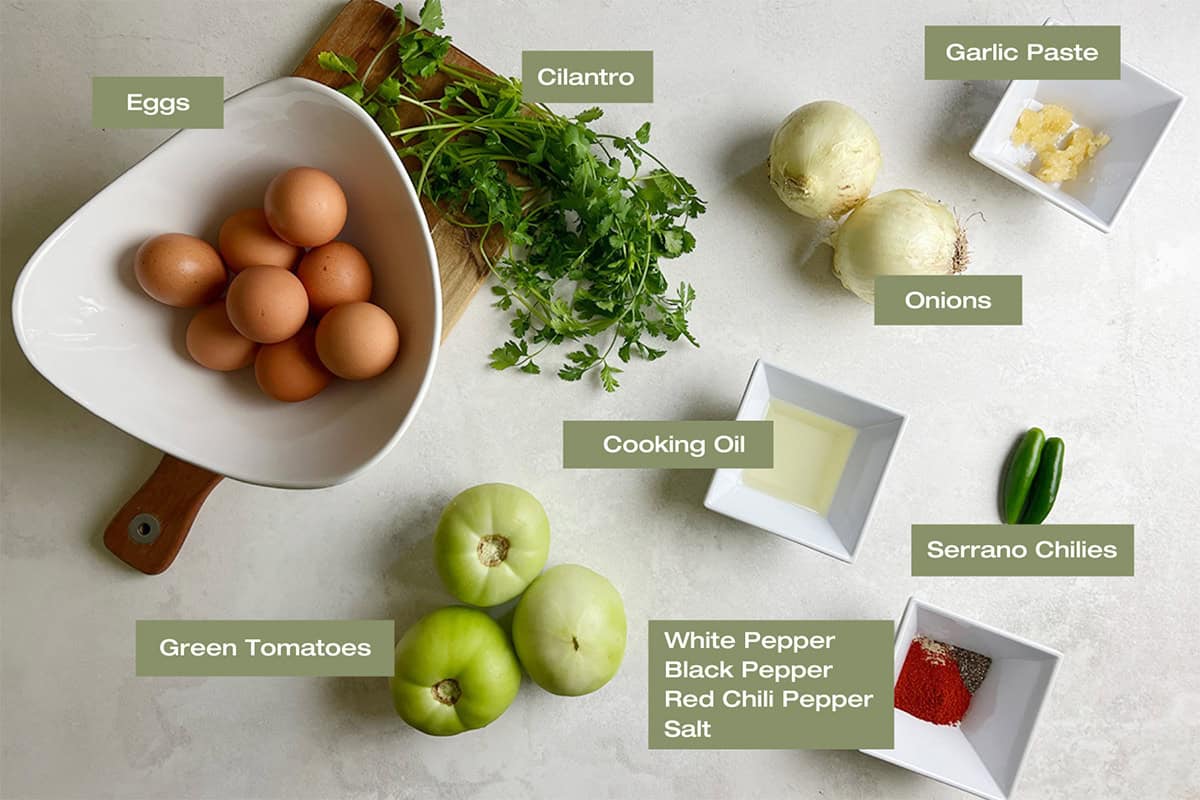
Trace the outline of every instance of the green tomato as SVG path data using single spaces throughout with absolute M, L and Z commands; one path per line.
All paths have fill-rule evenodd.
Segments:
M 608 580 L 587 568 L 576 565 L 560 565 L 547 571 L 532 583 L 515 608 L 513 623 L 513 640 L 520 662 L 533 680 L 544 689 L 555 694 L 573 696 L 586 694 L 597 690 L 613 677 L 621 664 L 626 644 L 626 616 L 621 596 Z
M 541 571 L 545 564 L 549 548 L 549 522 L 543 507 L 532 494 L 514 485 L 493 483 L 475 486 L 460 493 L 444 509 L 434 537 L 435 559 L 438 572 L 449 591 L 461 601 L 475 606 L 488 607 L 503 603 L 519 595 Z
M 395 673 L 390 682 L 395 710 L 408 724 L 425 733 L 437 736 L 454 735 L 490 724 L 510 706 L 517 694 L 521 679 L 520 667 L 504 632 L 498 624 L 481 610 L 452 606 L 429 613 L 405 632 L 395 648 Z

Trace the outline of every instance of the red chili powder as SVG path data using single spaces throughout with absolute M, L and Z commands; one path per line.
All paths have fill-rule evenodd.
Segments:
M 925 721 L 941 725 L 952 725 L 960 722 L 967 710 L 971 697 L 963 681 L 957 664 L 953 658 L 931 658 L 919 640 L 914 640 L 910 646 L 898 680 L 895 686 L 895 707 Z

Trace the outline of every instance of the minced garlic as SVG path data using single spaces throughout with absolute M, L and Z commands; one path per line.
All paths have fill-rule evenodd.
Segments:
M 1013 143 L 1019 146 L 1028 145 L 1037 155 L 1037 170 L 1031 170 L 1036 177 L 1044 182 L 1053 183 L 1076 178 L 1080 168 L 1110 141 L 1110 137 L 1102 133 L 1097 135 L 1088 127 L 1078 127 L 1068 135 L 1061 150 L 1057 144 L 1070 129 L 1072 124 L 1072 113 L 1059 105 L 1047 104 L 1037 111 L 1026 109 L 1021 114 L 1011 136 Z
M 1026 109 L 1022 111 L 1011 137 L 1014 145 L 1028 145 L 1038 154 L 1045 150 L 1056 149 L 1058 141 L 1068 132 L 1072 123 L 1072 113 L 1063 107 L 1050 104 L 1037 111 Z
M 1062 149 L 1052 149 L 1039 154 L 1041 164 L 1034 175 L 1044 182 L 1051 183 L 1075 179 L 1081 166 L 1089 161 L 1111 139 L 1105 134 L 1095 135 L 1090 128 L 1080 127 L 1071 133 Z

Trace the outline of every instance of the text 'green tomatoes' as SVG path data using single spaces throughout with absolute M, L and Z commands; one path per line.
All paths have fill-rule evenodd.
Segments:
M 461 601 L 476 606 L 489 607 L 511 600 L 522 592 L 544 567 L 549 552 L 549 522 L 543 507 L 533 495 L 518 487 L 508 484 L 492 483 L 475 486 L 460 493 L 444 509 L 434 537 L 435 560 L 438 572 L 449 591 Z
M 561 565 L 548 570 L 533 582 L 516 606 L 513 623 L 513 642 L 521 663 L 534 681 L 543 688 L 555 694 L 574 696 L 593 692 L 605 684 L 615 675 L 622 661 L 626 644 L 626 616 L 621 596 L 608 580 L 589 569 L 576 565 Z
M 395 673 L 390 682 L 395 710 L 408 724 L 430 735 L 447 736 L 486 726 L 499 717 L 511 704 L 517 695 L 521 678 L 520 667 L 504 632 L 496 622 L 479 610 L 454 606 L 434 611 L 417 622 L 402 636 L 395 649 Z

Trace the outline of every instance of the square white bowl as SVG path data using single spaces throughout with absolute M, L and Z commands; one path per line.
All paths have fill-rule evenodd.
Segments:
M 1122 61 L 1120 80 L 1013 80 L 969 153 L 972 158 L 1105 233 L 1109 233 L 1150 159 L 1184 104 L 1184 95 L 1144 72 Z M 1044 183 L 1026 170 L 1033 152 L 1013 145 L 1010 138 L 1021 112 L 1027 108 L 1037 110 L 1047 104 L 1059 104 L 1073 113 L 1075 123 L 1112 137 L 1110 142 L 1082 167 L 1076 179 L 1058 184 Z
M 706 508 L 747 523 L 851 564 L 857 555 L 865 527 L 906 420 L 904 414 L 835 389 L 759 360 L 754 367 L 737 412 L 736 420 L 763 420 L 771 398 L 779 399 L 857 429 L 858 433 L 827 516 L 744 485 L 742 468 L 715 469 L 704 502 Z
M 910 597 L 897 629 L 894 653 L 894 674 L 898 678 L 912 640 L 920 635 L 977 652 L 992 658 L 990 669 L 971 702 L 963 721 L 957 726 L 935 725 L 895 709 L 894 748 L 885 750 L 869 749 L 860 751 L 989 800 L 1009 800 L 1062 657 L 1059 652 Z

